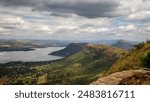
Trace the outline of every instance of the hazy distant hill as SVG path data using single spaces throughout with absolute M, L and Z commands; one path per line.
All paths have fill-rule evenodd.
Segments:
M 27 51 L 34 50 L 34 48 L 41 48 L 50 47 L 65 46 L 69 43 L 64 41 L 49 40 L 14 40 L 8 39 L 10 40 L 4 39 L 0 39 L 0 52 L 3 51 Z
M 133 48 L 134 46 L 134 44 L 128 41 L 122 40 L 118 40 L 115 44 L 111 45 L 113 46 L 121 48 L 128 50 Z
M 70 44 L 65 48 L 61 50 L 53 52 L 48 55 L 64 56 L 63 57 L 69 56 L 76 53 L 80 51 L 86 47 L 87 43 L 72 43 Z

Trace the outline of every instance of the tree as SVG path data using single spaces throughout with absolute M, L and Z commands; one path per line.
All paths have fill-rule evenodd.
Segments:
M 148 68 L 150 68 L 150 52 L 148 52 L 147 55 L 142 58 L 142 66 Z

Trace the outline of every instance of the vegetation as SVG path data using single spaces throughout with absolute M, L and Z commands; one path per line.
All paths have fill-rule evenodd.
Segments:
M 86 48 L 83 50 L 73 55 L 60 60 L 50 62 L 47 64 L 32 66 L 32 63 L 29 67 L 33 69 L 33 72 L 25 73 L 21 75 L 20 75 L 13 80 L 11 80 L 6 84 L 88 84 L 95 80 L 99 77 L 99 73 L 108 70 L 108 69 L 115 61 L 126 53 L 126 51 L 119 48 L 109 46 L 99 45 L 88 44 Z
M 148 41 L 146 42 L 138 45 L 127 53 L 125 50 L 118 48 L 110 46 L 89 44 L 81 51 L 68 57 L 59 60 L 48 62 L 31 63 L 17 62 L 13 62 L 5 64 L 0 64 L 0 77 L 1 77 L 0 81 L 1 83 L 10 84 L 53 84 L 51 85 L 58 84 L 66 84 L 64 85 L 73 84 L 77 84 L 75 85 L 84 84 L 89 84 L 94 81 L 98 79 L 100 75 L 108 75 L 112 73 L 118 72 L 126 70 L 143 69 L 150 69 L 149 62 L 150 64 L 150 42 Z
M 149 57 L 150 55 L 150 43 L 148 40 L 147 42 L 139 44 L 140 45 L 136 45 L 136 48 L 133 49 L 123 57 L 116 61 L 111 67 L 107 73 L 108 74 L 110 74 L 116 72 L 127 70 L 135 69 L 144 68 L 142 67 L 150 68 L 149 65 L 150 61 L 149 63 L 150 59 Z
M 142 66 L 148 68 L 150 68 L 150 52 L 148 52 L 142 59 Z
M 43 75 L 38 77 L 37 85 L 38 84 L 43 84 L 47 83 L 47 74 L 45 74 Z

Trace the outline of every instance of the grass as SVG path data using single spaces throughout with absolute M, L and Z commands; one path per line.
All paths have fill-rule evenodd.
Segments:
M 116 61 L 112 66 L 107 73 L 107 74 L 111 74 L 112 73 L 126 70 L 137 69 L 139 67 L 144 67 L 142 66 L 146 67 L 143 65 L 143 58 L 144 56 L 149 54 L 150 50 L 150 42 L 147 42 L 137 45 L 137 47 L 133 49 L 127 54 L 123 57 Z
M 51 63 L 41 67 L 41 70 L 44 66 L 46 69 L 45 73 L 47 73 L 47 84 L 88 84 L 97 79 L 99 74 L 100 73 L 108 69 L 118 58 L 122 56 L 123 53 L 125 53 L 125 51 L 121 49 L 109 46 L 97 45 L 94 46 L 94 47 L 90 45 L 90 49 L 89 47 L 71 56 L 58 61 L 55 61 Z
M 40 76 L 39 75 L 37 82 L 37 84 L 43 84 L 47 83 L 47 74 L 45 74 Z

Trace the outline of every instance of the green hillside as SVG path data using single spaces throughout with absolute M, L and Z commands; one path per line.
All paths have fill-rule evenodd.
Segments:
M 60 60 L 50 62 L 49 64 L 44 65 L 35 67 L 36 71 L 34 73 L 30 74 L 24 75 L 20 77 L 11 83 L 9 84 L 88 84 L 95 80 L 99 77 L 99 73 L 109 69 L 108 68 L 116 61 L 116 60 L 126 53 L 126 51 L 119 48 L 114 47 L 110 46 L 102 45 L 98 45 L 88 44 L 86 48 L 79 52 L 73 55 Z M 32 80 L 33 78 L 34 80 L 34 81 Z
M 139 44 L 140 45 L 136 45 L 134 49 L 133 49 L 123 57 L 116 61 L 109 70 L 107 74 L 110 74 L 116 72 L 127 70 L 135 69 L 150 68 L 150 43 L 148 40 L 147 42 Z
M 103 76 L 109 75 L 109 74 L 113 73 L 116 75 L 115 73 L 127 70 L 130 74 L 130 70 L 141 69 L 148 70 L 150 67 L 150 42 L 147 41 L 147 42 L 136 45 L 134 49 L 133 49 L 128 52 L 122 49 L 110 46 L 102 45 L 89 44 L 81 51 L 68 57 L 64 58 L 63 59 L 49 62 L 41 63 L 24 63 L 18 62 L 18 64 L 16 63 L 12 63 L 15 68 L 16 65 L 17 70 L 16 72 L 10 73 L 10 75 L 15 75 L 11 78 L 9 78 L 9 76 L 4 73 L 5 77 L 3 77 L 2 82 L 3 84 L 3 79 L 6 79 L 6 75 L 8 82 L 4 84 L 51 84 L 53 85 L 57 84 L 61 85 L 65 84 L 66 85 L 71 84 L 75 85 L 84 84 L 89 84 L 94 81 L 95 81 Z M 23 66 L 25 67 L 24 69 L 28 68 L 28 70 L 23 70 L 22 74 L 16 74 L 21 71 Z M 120 75 L 126 78 L 126 76 L 121 74 Z M 5 67 L 5 64 L 2 66 Z M 8 68 L 6 69 L 9 69 L 9 65 Z M 11 62 L 10 65 L 11 67 Z M 12 73 L 17 73 L 15 74 Z M 127 79 L 122 79 L 125 80 Z
M 51 71 L 48 72 L 48 81 L 47 79 L 48 84 L 88 84 L 94 80 L 98 78 L 99 73 L 103 71 L 108 69 L 121 55 L 125 53 L 125 51 L 121 49 L 113 47 L 101 45 L 95 45 L 89 44 L 86 48 L 78 53 L 75 54 L 58 62 L 57 61 L 51 64 L 47 65 L 46 65 L 48 69 L 51 68 Z

